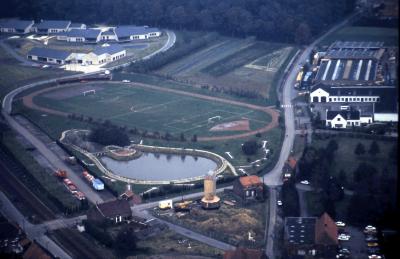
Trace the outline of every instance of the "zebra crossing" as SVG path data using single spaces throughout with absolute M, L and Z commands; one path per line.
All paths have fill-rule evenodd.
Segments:
M 291 108 L 294 106 L 291 104 L 284 104 L 286 105 L 281 105 L 281 108 Z

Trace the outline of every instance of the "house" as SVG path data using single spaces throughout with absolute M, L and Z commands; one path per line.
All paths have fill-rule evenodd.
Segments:
M 284 227 L 284 242 L 286 257 L 284 258 L 333 258 L 335 257 L 338 245 L 338 230 L 335 223 L 326 212 L 320 218 L 312 217 L 286 217 Z
M 46 35 L 51 34 L 63 32 L 66 32 L 71 24 L 71 21 L 63 20 L 41 20 L 41 22 L 37 24 L 33 27 L 33 31 L 38 34 Z
M 255 175 L 250 175 L 252 176 L 244 176 L 237 179 L 234 183 L 233 188 L 233 192 L 238 196 L 244 201 L 254 199 L 263 200 L 264 198 L 264 185 L 261 181 L 259 177 Z
M 223 258 L 226 259 L 267 259 L 267 257 L 265 253 L 265 251 L 258 249 L 253 249 L 247 248 L 239 247 L 234 250 L 229 251 L 225 251 Z
M 9 33 L 24 34 L 29 33 L 31 29 L 34 24 L 34 20 L 23 20 L 11 19 L 9 20 L 0 20 L 0 32 L 5 33 Z
M 27 57 L 29 60 L 41 62 L 45 62 L 54 64 L 58 64 L 60 65 L 70 63 L 72 55 L 73 54 L 67 51 L 54 49 L 46 48 L 41 48 L 35 47 L 28 52 Z
M 123 199 L 129 201 L 129 202 L 131 206 L 140 204 L 142 203 L 142 199 L 140 195 L 135 194 L 132 190 L 129 189 L 127 190 L 119 196 L 119 199 Z
M 104 47 L 100 46 L 96 47 L 93 51 L 87 54 L 84 58 L 83 64 L 84 63 L 90 65 L 98 65 L 107 63 L 115 61 L 120 59 L 126 56 L 126 50 L 122 47 L 119 45 L 114 44 Z
M 77 29 L 87 29 L 87 28 L 86 24 L 80 23 L 71 23 L 68 29 L 68 30 Z
M 332 128 L 345 128 L 349 126 L 361 126 L 360 116 L 360 112 L 358 111 L 349 111 L 346 110 L 342 111 L 327 111 L 326 120 L 326 126 Z
M 118 223 L 131 218 L 132 214 L 128 200 L 120 199 L 116 199 L 118 200 L 114 200 L 99 204 L 97 204 L 89 210 L 87 216 L 88 220 L 101 221 L 110 221 L 116 223 Z
M 38 244 L 36 242 L 32 242 L 29 247 L 25 252 L 22 257 L 24 259 L 49 259 L 53 258 L 49 253 Z
M 159 37 L 161 35 L 161 31 L 157 28 L 152 28 L 145 26 L 132 26 L 128 25 L 126 26 L 120 26 L 115 28 L 114 31 L 117 38 L 120 42 L 124 41 L 139 40 L 144 40 L 155 37 Z
M 104 41 L 116 41 L 118 40 L 117 36 L 114 31 L 114 29 L 108 29 L 110 30 L 103 31 L 101 34 L 101 40 Z
M 57 40 L 61 40 L 69 42 L 76 42 L 91 43 L 95 43 L 101 40 L 101 30 L 97 29 L 72 29 L 65 32 L 58 33 L 57 36 Z

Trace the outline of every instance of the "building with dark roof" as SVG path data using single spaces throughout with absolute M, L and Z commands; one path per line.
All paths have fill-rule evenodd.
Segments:
M 67 51 L 55 49 L 45 48 L 41 48 L 35 47 L 28 52 L 27 57 L 30 60 L 41 62 L 51 63 L 56 64 L 62 65 L 63 64 L 69 63 L 72 53 Z
M 87 28 L 86 24 L 82 23 L 71 23 L 68 29 L 68 30 L 77 29 L 87 29 Z
M 41 34 L 52 34 L 56 33 L 65 32 L 68 30 L 71 23 L 71 21 L 63 20 L 42 20 L 40 23 L 36 24 L 33 28 L 36 33 Z
M 72 29 L 65 32 L 58 33 L 57 36 L 57 40 L 63 40 L 69 42 L 78 42 L 91 43 L 95 43 L 99 41 L 100 39 L 101 34 L 101 30 L 97 29 Z
M 312 217 L 286 217 L 284 227 L 284 239 L 286 258 L 334 258 L 337 249 L 338 241 L 337 237 L 338 235 L 338 230 L 334 221 L 330 218 L 328 214 L 324 213 L 320 218 Z
M 161 35 L 161 31 L 157 28 L 152 28 L 145 26 L 132 26 L 129 25 L 125 26 L 119 26 L 114 29 L 115 34 L 117 37 L 118 41 L 144 40 L 147 39 L 154 37 L 158 37 Z
M 114 200 L 99 204 L 97 204 L 89 210 L 87 214 L 88 220 L 101 221 L 111 221 L 115 223 L 118 223 L 131 218 L 132 214 L 128 200 L 122 199 Z
M 265 253 L 265 251 L 258 249 L 253 249 L 247 248 L 239 247 L 234 250 L 230 251 L 225 251 L 223 258 L 224 259 L 267 259 L 267 257 Z
M 31 29 L 34 24 L 34 20 L 23 20 L 11 19 L 9 20 L 0 20 L 0 32 L 5 33 L 9 33 L 24 34 L 29 33 Z
M 235 181 L 233 185 L 233 192 L 244 201 L 257 199 L 258 200 L 263 200 L 264 198 L 264 185 L 261 181 L 260 179 L 261 178 L 256 175 L 253 175 L 249 176 L 244 176 L 237 179 Z

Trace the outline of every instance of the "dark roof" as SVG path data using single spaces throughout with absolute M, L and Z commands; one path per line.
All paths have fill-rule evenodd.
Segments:
M 41 57 L 57 59 L 61 60 L 65 60 L 71 53 L 67 51 L 54 49 L 46 48 L 41 48 L 35 47 L 29 51 L 27 55 L 29 55 Z
M 29 26 L 35 22 L 32 20 L 19 20 L 13 19 L 11 20 L 4 20 L 0 21 L 0 27 L 3 28 L 14 28 L 18 30 L 24 30 Z
M 18 228 L 14 225 L 8 222 L 2 222 L 1 224 L 0 222 L 0 227 L 1 231 L 0 232 L 0 240 L 7 239 L 11 239 L 15 238 L 18 234 L 19 232 Z
M 151 32 L 160 31 L 156 28 L 151 28 L 144 26 L 120 26 L 116 28 L 115 29 L 115 33 L 119 38 L 128 37 L 132 35 L 141 35 L 146 34 Z
M 327 111 L 327 120 L 331 120 L 333 119 L 339 114 L 346 120 L 359 120 L 360 118 L 360 113 L 358 110 L 348 111 L 345 110 L 341 111 Z
M 223 258 L 226 259 L 262 259 L 267 258 L 265 252 L 262 250 L 256 249 L 252 249 L 240 247 L 239 247 L 235 249 L 237 250 L 230 251 L 226 251 L 224 254 Z
M 332 86 L 321 84 L 317 84 L 312 87 L 311 93 L 320 88 L 328 93 L 332 96 L 341 96 L 346 97 L 346 96 L 350 97 L 355 96 L 379 96 L 381 97 L 385 95 L 392 96 L 396 96 L 397 91 L 396 87 L 392 86 Z
M 69 27 L 72 28 L 70 27 L 75 28 L 79 28 L 83 26 L 85 26 L 85 24 L 81 23 L 71 23 Z
M 22 259 L 51 259 L 52 257 L 41 247 L 37 244 L 36 243 L 32 243 L 27 250 L 23 255 Z
M 262 183 L 260 179 L 261 178 L 256 175 L 252 175 L 250 176 L 244 176 L 239 178 L 239 180 L 240 184 L 244 187 L 248 187 L 250 186 L 263 184 Z
M 113 200 L 104 203 L 98 204 L 96 206 L 101 215 L 107 218 L 112 218 L 118 216 L 131 216 L 132 214 L 129 203 L 127 200 Z
M 63 32 L 56 35 L 61 35 L 69 37 L 74 37 L 93 38 L 97 38 L 101 32 L 101 30 L 93 29 L 72 29 L 72 30 L 65 32 Z
M 286 243 L 289 244 L 297 244 L 301 245 L 314 244 L 315 236 L 315 224 L 317 219 L 314 217 L 286 217 L 285 220 L 284 234 Z
M 336 41 L 328 48 L 331 49 L 337 48 L 346 49 L 354 49 L 358 48 L 365 49 L 377 49 L 383 47 L 384 43 L 385 42 L 371 42 L 351 41 Z
M 99 46 L 95 48 L 92 52 L 96 54 L 97 55 L 101 55 L 107 53 L 111 55 L 122 51 L 125 49 L 119 45 L 115 44 L 105 47 L 103 47 Z
M 326 213 L 324 213 L 320 218 L 316 220 L 315 229 L 315 242 L 316 244 L 329 245 L 337 245 L 338 243 L 338 229 L 335 223 L 330 216 Z
M 38 24 L 35 26 L 39 29 L 66 29 L 71 23 L 71 21 L 63 20 L 43 20 Z

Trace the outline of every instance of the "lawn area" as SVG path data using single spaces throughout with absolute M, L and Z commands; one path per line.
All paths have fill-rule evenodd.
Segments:
M 204 256 L 214 258 L 222 258 L 223 251 L 209 246 L 194 240 L 189 239 L 170 230 L 166 230 L 157 235 L 138 242 L 137 245 L 139 249 L 145 249 L 147 253 L 143 254 L 136 254 L 137 258 L 148 258 L 152 255 L 157 256 L 168 255 L 177 258 L 186 258 L 185 256 L 193 255 L 196 256 Z
M 52 69 L 50 68 L 44 69 L 36 67 L 22 66 L 9 54 L 0 46 L 0 99 L 2 99 L 6 94 L 14 89 L 19 86 L 37 81 L 49 79 L 67 75 L 72 74 L 72 73 L 57 69 Z
M 377 144 L 379 145 L 380 151 L 376 156 L 369 155 L 368 152 L 361 156 L 357 156 L 354 151 L 358 143 L 363 143 L 367 152 L 373 140 L 368 139 L 344 137 L 332 137 L 328 139 L 317 139 L 314 134 L 312 145 L 317 148 L 321 147 L 325 148 L 330 140 L 332 139 L 336 140 L 338 144 L 338 148 L 332 164 L 332 172 L 336 177 L 342 169 L 347 174 L 347 181 L 350 187 L 352 186 L 353 178 L 353 173 L 361 162 L 374 166 L 380 174 L 384 168 L 387 168 L 390 175 L 396 174 L 397 170 L 397 164 L 393 160 L 389 159 L 388 155 L 390 151 L 397 143 L 397 139 L 389 140 L 376 140 Z
M 328 45 L 332 43 L 337 40 L 344 41 L 383 41 L 386 47 L 392 46 L 393 47 L 398 46 L 398 29 L 394 28 L 376 27 L 352 26 L 347 26 L 326 37 L 319 45 L 323 46 L 324 45 Z
M 255 201 L 244 206 L 233 194 L 223 193 L 218 196 L 223 200 L 235 201 L 235 205 L 230 205 L 222 204 L 218 210 L 204 210 L 200 207 L 196 205 L 190 212 L 179 218 L 173 211 L 166 211 L 156 210 L 154 215 L 163 219 L 188 228 L 192 230 L 219 240 L 238 246 L 256 247 L 260 248 L 264 246 L 264 241 L 265 227 L 267 211 L 266 207 L 267 201 L 262 203 Z M 254 242 L 248 240 L 249 231 L 256 241 Z M 240 224 L 235 224 L 235 222 L 240 222 Z
M 199 136 L 210 136 L 231 135 L 233 132 L 223 131 L 209 131 L 214 126 L 223 123 L 230 122 L 247 118 L 250 123 L 250 131 L 263 127 L 271 121 L 271 117 L 266 113 L 248 108 L 199 98 L 145 88 L 132 85 L 100 83 L 89 83 L 72 86 L 44 93 L 34 98 L 34 102 L 43 107 L 65 112 L 85 115 L 97 119 L 109 120 L 118 125 L 147 130 L 153 132 L 158 131 L 176 134 L 182 133 L 190 137 L 195 134 Z M 80 93 L 85 89 L 91 88 L 96 89 L 96 94 L 84 96 Z M 207 119 L 221 115 L 221 119 L 210 123 Z

